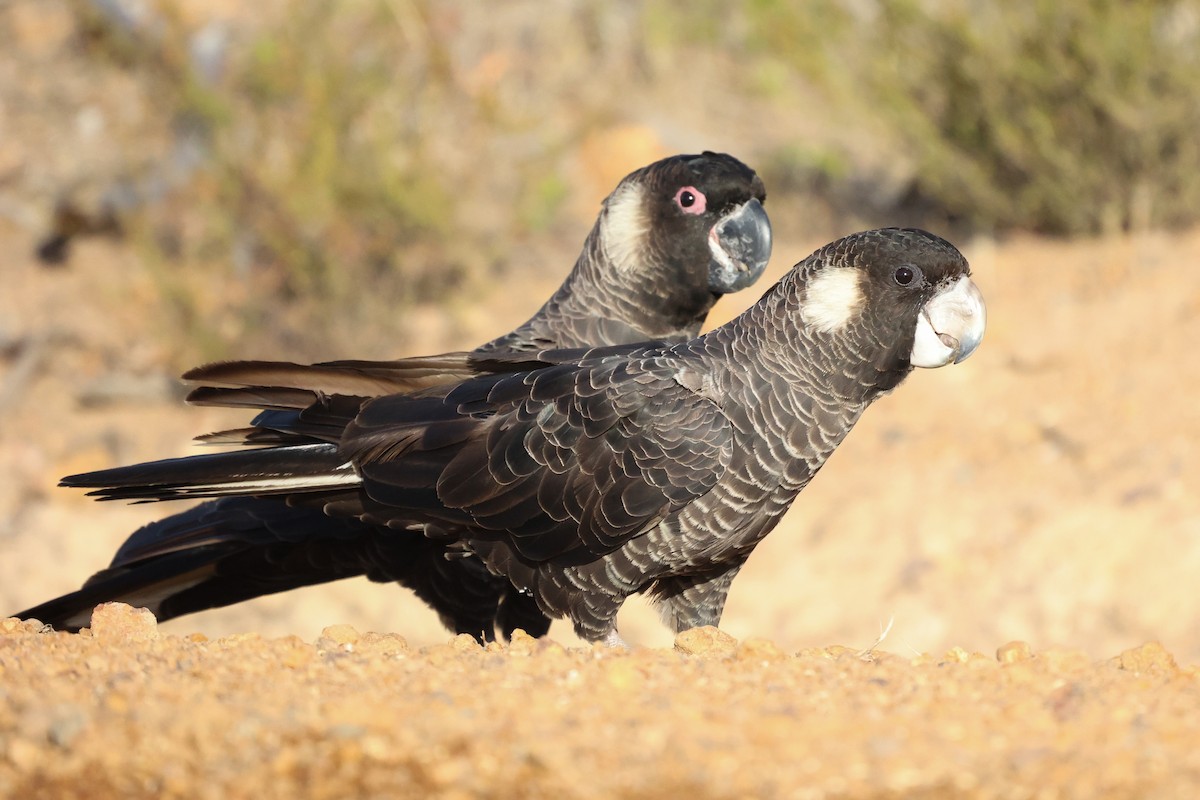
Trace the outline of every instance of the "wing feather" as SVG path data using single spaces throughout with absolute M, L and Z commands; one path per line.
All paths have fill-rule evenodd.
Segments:
M 543 561 L 581 550 L 598 555 L 609 552 L 661 521 L 666 515 L 710 490 L 729 466 L 733 429 L 717 404 L 678 383 L 670 360 L 608 358 L 550 368 L 539 372 L 480 379 L 453 388 L 441 399 L 386 398 L 369 403 L 348 430 L 341 444 L 357 465 L 367 493 L 384 507 L 371 512 L 387 514 L 388 503 L 396 503 L 395 516 L 427 514 L 444 520 L 466 519 L 468 538 L 506 540 L 524 560 Z M 423 482 L 437 474 L 436 496 L 414 494 L 410 468 L 418 465 Z

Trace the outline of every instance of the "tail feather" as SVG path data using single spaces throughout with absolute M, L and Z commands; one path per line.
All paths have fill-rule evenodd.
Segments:
M 602 354 L 628 350 L 630 345 L 590 350 L 584 348 L 525 352 L 451 353 L 386 361 L 344 360 L 305 365 L 288 362 L 251 361 L 217 362 L 189 370 L 182 376 L 185 381 L 201 384 L 189 397 L 190 402 L 206 405 L 231 405 L 264 408 L 300 408 L 316 397 L 339 395 L 364 398 L 393 394 L 407 394 L 463 381 L 482 374 L 518 372 L 573 360 L 588 353 Z
M 36 619 L 61 630 L 77 630 L 88 625 L 95 605 L 115 600 L 151 610 L 160 621 L 207 609 L 229 605 L 268 594 L 368 573 L 372 568 L 362 541 L 369 543 L 373 531 L 352 519 L 330 519 L 320 509 L 296 508 L 279 499 L 230 498 L 205 503 L 147 525 L 133 533 L 119 549 L 110 566 L 89 578 L 82 588 L 16 614 L 23 619 Z
M 244 427 L 203 434 L 195 437 L 195 441 L 208 445 L 260 447 L 265 446 L 276 446 L 298 444 L 301 437 L 295 435 L 274 430 L 255 427 Z
M 285 387 L 249 387 L 231 388 L 202 386 L 191 390 L 187 396 L 187 402 L 194 405 L 236 408 L 282 410 L 301 410 L 316 402 L 319 397 L 317 391 Z
M 391 361 L 336 361 L 310 365 L 303 365 L 287 362 L 250 361 L 220 362 L 193 369 L 182 375 L 185 380 L 204 384 L 208 387 L 226 387 L 236 389 L 253 389 L 259 387 L 270 387 L 274 390 L 292 389 L 329 395 L 345 395 L 365 397 L 396 393 L 405 393 L 470 377 L 473 373 L 470 354 L 459 352 L 433 356 L 408 358 Z
M 497 619 L 508 636 L 517 625 L 538 636 L 550 625 L 531 599 L 517 594 L 505 580 L 489 573 L 482 563 L 455 551 L 455 545 L 431 540 L 419 534 L 388 530 L 354 520 L 327 517 L 320 509 L 294 507 L 279 499 L 229 498 L 205 503 L 139 529 L 122 545 L 110 567 L 92 576 L 80 589 L 16 614 L 23 619 L 36 619 L 57 629 L 75 631 L 90 624 L 93 609 L 100 603 L 118 601 L 149 609 L 161 621 L 278 592 L 362 575 L 376 582 L 399 581 L 436 610 L 448 628 L 486 640 L 493 639 Z
M 315 443 L 174 458 L 68 476 L 60 480 L 60 486 L 93 489 L 87 494 L 105 500 L 125 499 L 144 502 L 174 499 L 250 495 L 256 496 L 318 492 L 358 485 L 362 482 L 352 464 L 339 454 L 335 444 Z

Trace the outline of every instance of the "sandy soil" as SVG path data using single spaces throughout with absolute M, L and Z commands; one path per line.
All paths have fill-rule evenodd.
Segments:
M 917 375 L 871 411 L 748 564 L 734 586 L 720 634 L 702 630 L 674 642 L 644 605 L 632 601 L 619 622 L 632 653 L 584 648 L 560 622 L 547 641 L 484 649 L 446 635 L 430 612 L 397 588 L 353 581 L 298 591 L 162 624 L 121 607 L 107 609 L 89 635 L 40 633 L 35 625 L 0 623 L 0 796 L 11 797 L 504 797 L 1194 797 L 1198 789 L 1200 610 L 1195 588 L 1200 569 L 1200 413 L 1195 342 L 1200 340 L 1199 230 L 1066 242 L 1021 237 L 961 242 L 989 304 L 989 331 L 978 354 L 961 366 Z M 96 79 L 43 43 L 69 36 L 38 15 L 53 4 L 18 4 L 28 23 L 12 29 L 43 71 L 0 58 L 0 87 L 14 112 L 0 124 L 0 423 L 0 617 L 79 586 L 132 530 L 171 508 L 96 504 L 54 485 L 62 474 L 192 451 L 191 436 L 241 422 L 242 416 L 184 407 L 175 374 L 185 366 L 153 270 L 128 243 L 83 240 L 64 268 L 40 267 L 31 256 L 52 187 L 107 158 L 104 137 L 78 145 L 92 112 L 119 105 L 132 126 L 146 110 L 120 75 Z M 473 346 L 524 319 L 561 278 L 559 270 L 513 276 L 453 307 L 410 309 L 401 323 L 407 353 Z M 823 242 L 806 237 L 805 209 L 771 206 L 778 239 L 769 281 Z M 246 352 L 249 358 L 387 357 L 399 354 L 385 332 L 370 331 L 355 353 Z M 575 237 L 548 245 L 547 264 L 569 264 L 586 227 Z M 723 301 L 710 321 L 719 325 L 757 298 L 755 290 Z
M 414 651 L 400 635 L 360 634 L 348 625 L 329 627 L 315 643 L 247 634 L 216 640 L 160 635 L 150 614 L 115 603 L 102 608 L 87 635 L 44 633 L 13 620 L 0 624 L 1 705 L 0 794 L 9 797 L 395 797 L 645 798 L 844 797 L 1192 797 L 1200 788 L 1200 672 L 1180 669 L 1161 645 L 1146 645 L 1099 664 L 1075 650 L 1032 651 L 1026 643 L 1009 643 L 994 658 L 956 648 L 942 656 L 907 657 L 833 647 L 785 653 L 767 639 L 736 640 L 715 629 L 697 629 L 678 636 L 673 649 L 571 649 L 519 636 L 511 645 L 480 648 L 469 636 Z

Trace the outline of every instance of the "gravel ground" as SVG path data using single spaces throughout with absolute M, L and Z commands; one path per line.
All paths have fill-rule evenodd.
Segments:
M 1035 652 L 1022 641 L 1002 645 L 994 656 L 953 649 L 943 655 L 910 657 L 835 647 L 788 653 L 766 639 L 738 641 L 712 628 L 681 633 L 671 649 L 571 648 L 519 636 L 511 645 L 480 647 L 467 637 L 416 650 L 397 635 L 361 634 L 346 625 L 329 627 L 319 639 L 161 635 L 151 615 L 114 603 L 103 607 L 87 634 L 40 633 L 33 623 L 0 622 L 0 795 L 7 797 L 177 797 L 258 798 L 327 797 L 562 798 L 1195 797 L 1200 790 L 1200 671 L 1181 668 L 1162 646 L 1150 643 L 1099 663 L 1072 649 Z

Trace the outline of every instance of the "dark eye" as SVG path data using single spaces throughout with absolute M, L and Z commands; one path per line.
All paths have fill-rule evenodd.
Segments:
M 706 199 L 705 195 L 693 186 L 687 186 L 678 190 L 674 198 L 677 205 L 686 213 L 696 215 L 704 213 L 706 209 Z
M 897 285 L 906 286 L 912 283 L 919 275 L 919 271 L 915 268 L 907 266 L 902 266 L 895 270 L 893 277 Z

